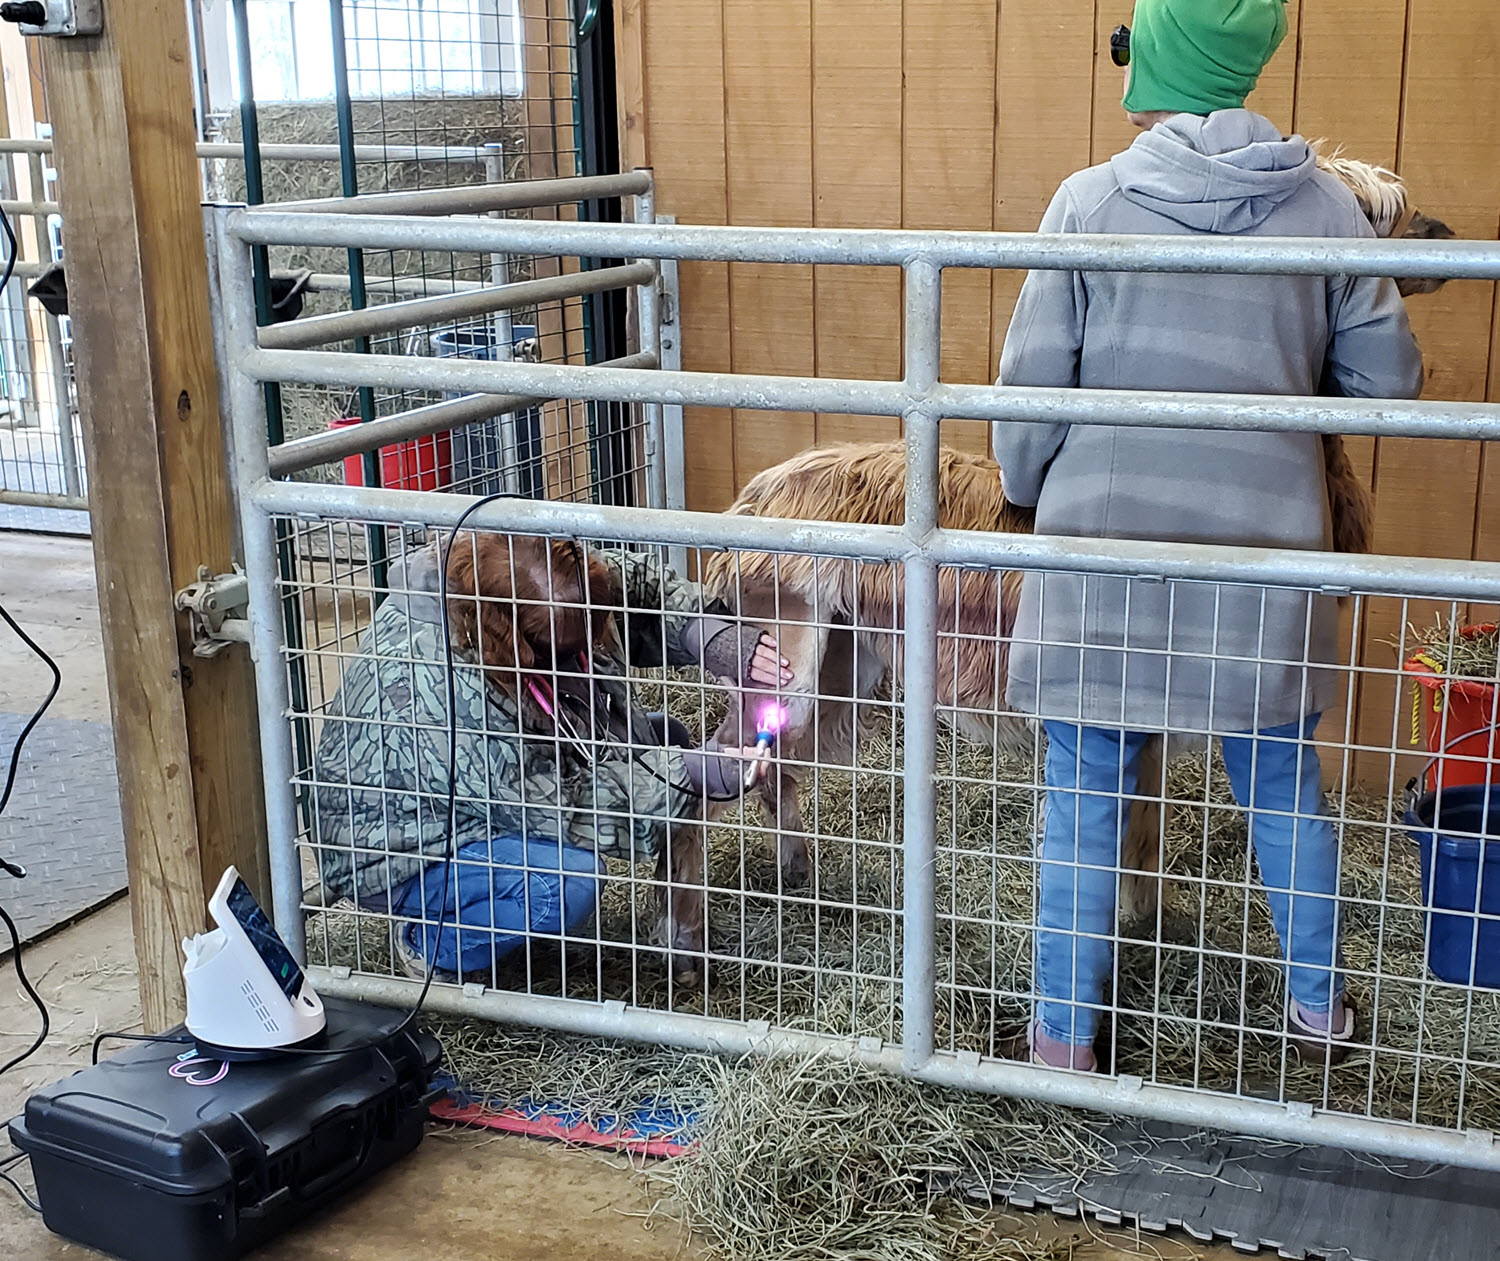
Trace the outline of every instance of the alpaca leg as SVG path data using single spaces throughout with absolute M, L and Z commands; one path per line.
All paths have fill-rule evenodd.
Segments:
M 762 786 L 761 796 L 777 825 L 777 854 L 783 889 L 799 889 L 806 886 L 809 874 L 809 859 L 799 795 L 799 783 L 791 773 L 783 772 L 768 778 Z
M 1141 799 L 1130 804 L 1121 854 L 1120 906 L 1122 921 L 1137 921 L 1154 917 L 1160 901 L 1162 864 L 1161 841 L 1165 810 L 1163 736 L 1153 736 L 1145 745 L 1140 758 L 1139 792 Z
M 679 982 L 690 984 L 697 981 L 700 968 L 706 970 L 705 952 L 707 923 L 706 876 L 706 835 L 702 828 L 689 824 L 674 827 L 658 861 L 658 878 L 664 883 L 663 912 L 658 931 L 659 939 L 667 948 L 673 973 Z

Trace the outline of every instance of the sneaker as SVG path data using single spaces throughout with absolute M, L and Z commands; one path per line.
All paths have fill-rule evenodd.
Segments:
M 409 943 L 407 932 L 409 925 L 403 922 L 392 925 L 393 959 L 396 967 L 408 977 L 425 983 L 429 966 L 428 960 Z M 433 982 L 456 984 L 459 979 L 456 974 L 439 969 L 433 969 Z
M 1318 1066 L 1335 1066 L 1346 1060 L 1355 1046 L 1355 1039 L 1358 1023 L 1358 1012 L 1353 1000 L 1346 995 L 1341 1000 L 1338 1010 L 1339 1024 L 1332 1028 L 1332 1021 L 1321 1027 L 1314 1020 L 1311 1013 L 1304 1014 L 1297 1002 L 1292 1002 L 1287 1022 L 1287 1032 L 1292 1051 L 1303 1064 Z

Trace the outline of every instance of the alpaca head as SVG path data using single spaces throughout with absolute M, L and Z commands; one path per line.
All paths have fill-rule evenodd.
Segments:
M 1402 179 L 1390 170 L 1343 156 L 1342 148 L 1326 155 L 1321 152 L 1321 142 L 1314 141 L 1311 146 L 1317 156 L 1318 165 L 1341 180 L 1350 190 L 1378 236 L 1388 238 L 1443 240 L 1452 238 L 1456 235 L 1448 225 L 1417 210 Z M 1436 292 L 1447 282 L 1441 279 L 1403 278 L 1396 282 L 1403 297 L 1415 294 Z

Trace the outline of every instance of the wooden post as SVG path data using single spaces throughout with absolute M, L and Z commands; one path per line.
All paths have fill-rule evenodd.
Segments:
M 180 938 L 204 928 L 207 897 L 228 863 L 235 863 L 261 898 L 269 889 L 251 666 L 242 647 L 209 661 L 192 658 L 185 624 L 173 610 L 173 592 L 194 580 L 199 564 L 227 573 L 232 559 L 231 503 L 215 381 L 186 11 L 180 0 L 110 0 L 102 36 L 40 42 L 61 189 L 69 292 L 90 490 L 96 568 L 111 699 L 144 1023 L 155 1030 L 183 1015 Z

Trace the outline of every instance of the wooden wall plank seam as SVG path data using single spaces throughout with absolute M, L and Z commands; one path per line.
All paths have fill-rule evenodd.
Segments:
M 902 60 L 905 73 L 902 193 L 902 226 L 911 229 L 990 229 L 993 224 L 997 22 L 995 0 L 952 0 L 942 5 L 907 4 L 904 15 Z M 990 379 L 991 312 L 990 275 L 984 271 L 954 269 L 943 274 L 942 380 L 953 382 L 987 383 Z M 945 442 L 982 453 L 989 449 L 987 427 L 977 422 L 953 421 L 944 426 Z
M 812 226 L 812 44 L 811 11 L 808 0 L 723 0 L 726 178 L 729 221 L 737 225 Z M 813 276 L 811 266 L 735 264 L 729 270 L 730 311 L 733 322 L 732 367 L 735 372 L 811 375 L 814 367 Z M 813 444 L 815 425 L 813 414 L 741 410 L 734 413 L 735 473 L 740 482 Z
M 871 0 L 861 7 L 859 25 L 850 27 L 848 6 L 840 0 L 812 0 L 812 140 L 813 224 L 818 227 L 895 228 L 901 224 L 903 78 L 901 53 L 903 0 Z M 814 366 L 817 376 L 898 379 L 902 372 L 902 280 L 899 268 L 821 266 L 814 269 Z M 900 434 L 900 422 L 894 418 L 819 414 L 815 423 L 815 443 L 885 439 Z
M 723 15 L 720 0 L 647 0 L 642 31 L 643 84 L 649 152 L 655 178 L 658 210 L 684 223 L 727 224 Z M 732 363 L 733 323 L 730 312 L 728 266 L 721 263 L 683 263 L 679 270 L 683 365 L 687 371 L 730 371 Z M 686 503 L 691 510 L 717 510 L 727 506 L 736 491 L 734 421 L 730 411 L 690 407 L 684 413 Z

